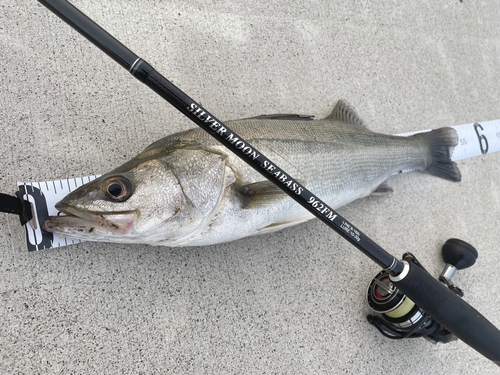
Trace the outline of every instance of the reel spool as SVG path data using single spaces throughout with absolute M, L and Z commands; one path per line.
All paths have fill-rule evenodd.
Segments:
M 368 321 L 373 325 L 385 336 L 392 339 L 397 339 L 423 337 L 433 343 L 445 343 L 455 340 L 457 338 L 437 322 L 392 284 L 388 271 L 384 270 L 375 276 L 368 287 L 367 296 L 368 303 L 376 315 L 367 315 Z M 476 249 L 466 242 L 456 239 L 450 239 L 443 245 L 442 252 L 446 265 L 439 279 L 451 290 L 462 298 L 463 292 L 451 282 L 451 277 L 457 269 L 468 268 L 474 264 L 478 255 Z M 403 259 L 423 268 L 414 255 L 405 252 Z

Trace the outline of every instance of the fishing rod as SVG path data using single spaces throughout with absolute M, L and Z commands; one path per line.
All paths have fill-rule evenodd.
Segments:
M 277 186 L 306 209 L 383 268 L 392 286 L 396 286 L 405 296 L 447 330 L 496 364 L 500 367 L 500 331 L 490 322 L 456 294 L 432 276 L 411 256 L 398 260 L 345 219 L 254 147 L 154 69 L 151 65 L 131 51 L 66 0 L 37 0 L 94 44 L 139 80 L 165 99 L 187 117 L 219 141 L 249 165 Z

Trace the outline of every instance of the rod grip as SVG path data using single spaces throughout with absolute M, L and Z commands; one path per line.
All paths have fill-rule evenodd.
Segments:
M 410 268 L 408 274 L 399 281 L 391 277 L 392 282 L 419 307 L 461 340 L 498 365 L 500 367 L 500 331 L 488 320 L 465 301 L 450 290 L 426 271 L 412 262 L 408 262 Z

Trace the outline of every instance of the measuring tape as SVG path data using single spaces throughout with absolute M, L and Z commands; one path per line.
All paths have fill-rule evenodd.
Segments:
M 99 175 L 78 178 L 41 182 L 18 182 L 18 188 L 24 199 L 31 203 L 33 212 L 33 218 L 25 225 L 26 233 L 27 251 L 35 251 L 57 247 L 66 246 L 72 244 L 84 242 L 83 240 L 67 237 L 62 237 L 56 234 L 47 232 L 42 230 L 43 224 L 50 216 L 55 216 L 59 214 L 55 206 L 62 198 L 79 187 L 99 177 Z
M 86 242 L 76 238 L 64 237 L 42 230 L 43 224 L 49 217 L 59 214 L 54 205 L 77 188 L 99 177 L 99 175 L 44 182 L 18 182 L 18 187 L 24 199 L 30 202 L 33 208 L 33 218 L 25 226 L 26 230 L 27 250 L 32 251 L 60 247 L 83 242 Z M 458 133 L 459 141 L 453 152 L 452 160 L 456 161 L 500 151 L 500 119 L 484 122 L 452 126 Z M 396 136 L 409 136 L 430 131 L 426 130 L 396 134 Z M 414 169 L 407 169 L 397 172 L 402 173 L 410 172 Z

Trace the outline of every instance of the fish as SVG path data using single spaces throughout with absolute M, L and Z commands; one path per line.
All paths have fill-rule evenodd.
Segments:
M 158 246 L 205 246 L 237 240 L 249 236 L 274 232 L 309 220 L 315 217 L 202 129 L 196 128 L 167 136 L 153 143 L 141 153 L 122 165 L 73 191 L 55 205 L 61 215 L 49 217 L 43 226 L 46 231 L 91 241 L 146 244 Z M 339 100 L 331 113 L 323 119 L 316 119 L 312 116 L 284 115 L 267 115 L 225 122 L 228 127 L 328 204 L 334 210 L 356 200 L 373 194 L 386 195 L 393 192 L 386 180 L 393 174 L 408 169 L 425 171 L 438 177 L 457 182 L 461 180 L 460 170 L 450 157 L 458 141 L 457 132 L 452 128 L 441 128 L 408 137 L 393 136 L 370 131 L 352 106 L 346 100 Z

